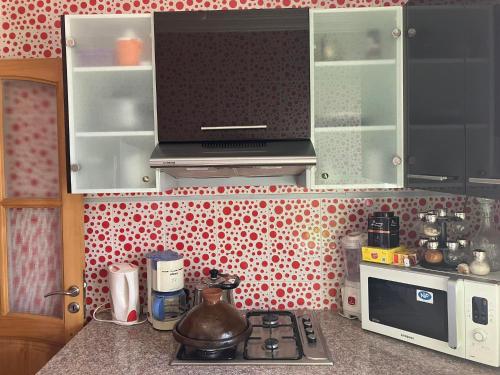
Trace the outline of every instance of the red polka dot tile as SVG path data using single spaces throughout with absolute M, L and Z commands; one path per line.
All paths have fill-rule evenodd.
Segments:
M 216 236 L 216 223 L 218 216 L 219 207 L 217 202 L 207 201 L 181 201 L 177 202 L 162 202 L 163 211 L 162 220 L 166 247 L 179 252 L 184 255 L 185 274 L 186 282 L 191 284 L 195 283 L 202 277 L 208 275 L 208 271 L 219 264 L 220 262 Z
M 230 273 L 236 272 L 244 281 L 269 281 L 269 272 L 270 252 L 268 246 L 268 224 L 269 216 L 268 201 L 246 201 L 232 201 L 220 202 L 220 212 L 217 221 L 217 228 L 218 246 L 220 253 L 216 266 Z
M 248 309 L 252 308 L 259 309 L 270 309 L 270 290 L 269 283 L 261 282 L 254 282 L 242 281 L 239 287 L 235 290 L 234 294 L 235 304 L 237 308 L 242 309 Z
M 114 246 L 114 225 L 111 204 L 102 203 L 98 204 L 85 204 L 84 225 L 85 255 L 85 273 L 87 284 L 87 293 L 86 302 L 87 306 L 95 307 L 105 302 L 108 302 L 108 288 L 106 267 L 109 263 L 121 258 L 121 253 Z
M 324 307 L 322 289 L 319 283 L 305 282 L 274 282 L 270 284 L 270 308 L 279 310 L 303 308 L 314 309 L 321 309 Z
M 270 239 L 269 244 L 272 254 L 270 272 L 273 280 L 300 281 L 304 280 L 313 281 L 321 281 L 321 266 L 320 220 L 320 200 L 302 200 L 270 200 L 269 235 Z

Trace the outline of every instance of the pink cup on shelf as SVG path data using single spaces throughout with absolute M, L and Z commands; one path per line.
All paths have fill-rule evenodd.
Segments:
M 117 64 L 122 66 L 139 65 L 142 52 L 143 44 L 142 40 L 137 38 L 121 38 L 116 41 L 116 56 Z

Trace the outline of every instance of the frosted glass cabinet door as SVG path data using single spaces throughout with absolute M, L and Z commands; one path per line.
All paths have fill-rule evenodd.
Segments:
M 403 168 L 403 143 L 402 58 L 403 48 L 402 7 L 381 7 L 347 9 L 311 10 L 311 42 L 315 47 L 311 48 L 312 112 L 313 140 L 318 158 L 317 166 L 312 169 L 310 179 L 312 188 L 377 188 L 402 187 L 404 179 Z
M 66 57 L 71 183 L 71 191 L 76 193 L 156 191 L 156 172 L 149 167 L 149 157 L 155 145 L 154 75 L 152 45 L 152 28 L 151 15 L 144 14 L 134 15 L 120 15 L 83 15 L 65 16 L 65 49 Z

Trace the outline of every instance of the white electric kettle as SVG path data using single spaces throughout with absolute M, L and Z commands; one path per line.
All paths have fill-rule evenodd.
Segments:
M 112 317 L 115 323 L 130 324 L 138 323 L 140 309 L 139 295 L 138 266 L 127 263 L 115 263 L 108 266 L 108 280 L 110 289 L 110 293 Z

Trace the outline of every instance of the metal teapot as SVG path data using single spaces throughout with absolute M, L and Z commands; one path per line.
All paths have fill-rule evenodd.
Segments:
M 223 290 L 222 296 L 222 300 L 234 305 L 234 301 L 233 290 L 239 286 L 241 280 L 237 275 L 233 275 L 220 273 L 217 269 L 212 269 L 209 271 L 210 275 L 201 279 L 201 280 L 195 287 L 193 301 L 193 307 L 200 304 L 202 301 L 202 290 L 209 288 L 219 288 Z

